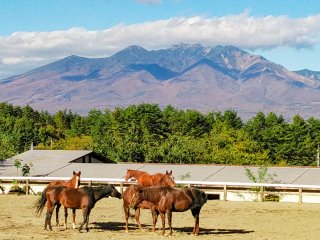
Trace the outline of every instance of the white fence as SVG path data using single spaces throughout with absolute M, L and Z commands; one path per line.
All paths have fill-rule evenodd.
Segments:
M 320 203 L 320 185 L 308 185 L 286 184 L 258 183 L 223 182 L 191 181 L 176 181 L 177 184 L 181 186 L 194 186 L 202 189 L 209 195 L 209 199 L 216 199 L 228 201 L 261 201 L 268 200 L 268 198 L 273 197 L 273 200 L 284 202 L 313 203 Z M 45 188 L 47 183 L 54 180 L 62 180 L 67 181 L 71 177 L 0 177 L 0 185 L 6 189 L 5 194 L 14 185 L 18 185 L 26 188 L 26 194 L 32 193 L 36 194 Z M 81 185 L 105 184 L 108 183 L 116 185 L 120 189 L 121 193 L 128 184 L 136 183 L 134 182 L 125 182 L 125 180 L 121 178 L 81 178 Z

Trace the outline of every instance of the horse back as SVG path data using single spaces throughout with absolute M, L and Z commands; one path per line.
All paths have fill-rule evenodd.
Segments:
M 92 199 L 91 201 L 92 196 L 84 191 L 85 190 L 81 188 L 77 189 L 69 188 L 64 188 L 62 192 L 63 197 L 61 201 L 64 207 L 78 209 L 80 209 L 91 205 Z
M 79 209 L 90 205 L 90 196 L 84 192 L 80 187 L 80 189 L 76 189 L 62 186 L 58 185 L 60 186 L 53 186 L 48 188 L 47 194 L 49 194 L 51 201 L 56 203 L 57 202 L 61 203 L 64 207 L 68 208 Z
M 160 187 L 164 187 L 168 186 L 168 184 L 166 180 L 166 174 L 158 173 L 151 175 L 147 173 L 146 173 L 142 175 L 137 180 L 139 185 L 143 187 L 156 187 L 154 186 Z
M 190 209 L 197 208 L 201 208 L 206 201 L 207 201 L 207 197 L 205 193 L 202 191 L 196 188 L 177 189 L 169 188 L 163 188 L 164 192 L 162 197 L 158 205 L 160 209 L 165 209 L 170 210 L 173 212 L 182 212 Z
M 53 181 L 48 184 L 48 187 L 57 186 L 61 185 L 59 186 L 65 186 L 65 181 L 56 180 L 58 181 Z

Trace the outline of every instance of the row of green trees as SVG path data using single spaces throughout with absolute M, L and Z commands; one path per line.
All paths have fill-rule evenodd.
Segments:
M 247 122 L 242 121 L 235 111 L 215 112 L 204 114 L 194 110 L 180 110 L 168 105 L 162 109 L 156 104 L 148 104 L 132 105 L 125 108 L 117 108 L 112 111 L 107 109 L 103 111 L 93 109 L 85 117 L 65 110 L 53 114 L 43 111 L 36 111 L 29 106 L 21 107 L 0 102 L 0 159 L 2 160 L 29 149 L 32 143 L 39 149 L 90 149 L 116 162 L 147 162 L 170 163 L 196 163 L 270 165 L 314 165 L 316 148 L 320 140 L 320 120 L 313 117 L 305 120 L 297 114 L 290 121 L 286 121 L 283 116 L 272 113 L 266 114 L 260 112 Z

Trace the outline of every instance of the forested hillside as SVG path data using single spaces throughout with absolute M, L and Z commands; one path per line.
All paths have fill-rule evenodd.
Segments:
M 261 112 L 245 123 L 234 111 L 214 112 L 203 114 L 195 110 L 181 110 L 168 106 L 162 109 L 156 104 L 146 104 L 134 105 L 124 108 L 117 108 L 112 111 L 107 109 L 103 111 L 92 109 L 86 117 L 65 110 L 52 114 L 37 111 L 28 106 L 23 107 L 15 106 L 5 103 L 0 103 L 0 161 L 29 149 L 32 142 L 36 149 L 90 149 L 116 162 L 145 162 L 168 163 L 203 163 L 222 164 L 265 165 L 315 165 L 315 157 L 317 146 L 320 142 L 320 120 L 315 118 L 304 119 L 297 114 L 288 122 L 282 116 L 278 116 L 272 112 L 267 115 Z

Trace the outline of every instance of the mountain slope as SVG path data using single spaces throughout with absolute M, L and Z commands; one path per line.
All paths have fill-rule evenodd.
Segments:
M 218 110 L 235 109 L 245 119 L 253 116 L 259 111 L 270 112 L 270 111 L 290 117 L 297 114 L 307 117 L 318 114 L 318 110 L 320 102 L 319 91 L 320 81 L 312 75 L 301 72 L 292 72 L 277 64 L 269 61 L 261 56 L 254 55 L 233 46 L 217 46 L 213 48 L 204 47 L 198 44 L 189 45 L 185 44 L 179 44 L 167 49 L 149 51 L 139 46 L 130 46 L 107 58 L 98 58 L 92 59 L 75 56 L 68 57 L 17 76 L 11 77 L 0 81 L 0 100 L 21 105 L 28 104 L 37 109 L 44 109 L 52 112 L 63 109 L 70 109 L 79 113 L 86 114 L 90 109 L 97 108 L 102 109 L 148 102 L 157 103 L 162 106 L 169 104 L 181 108 L 193 108 L 205 112 Z

